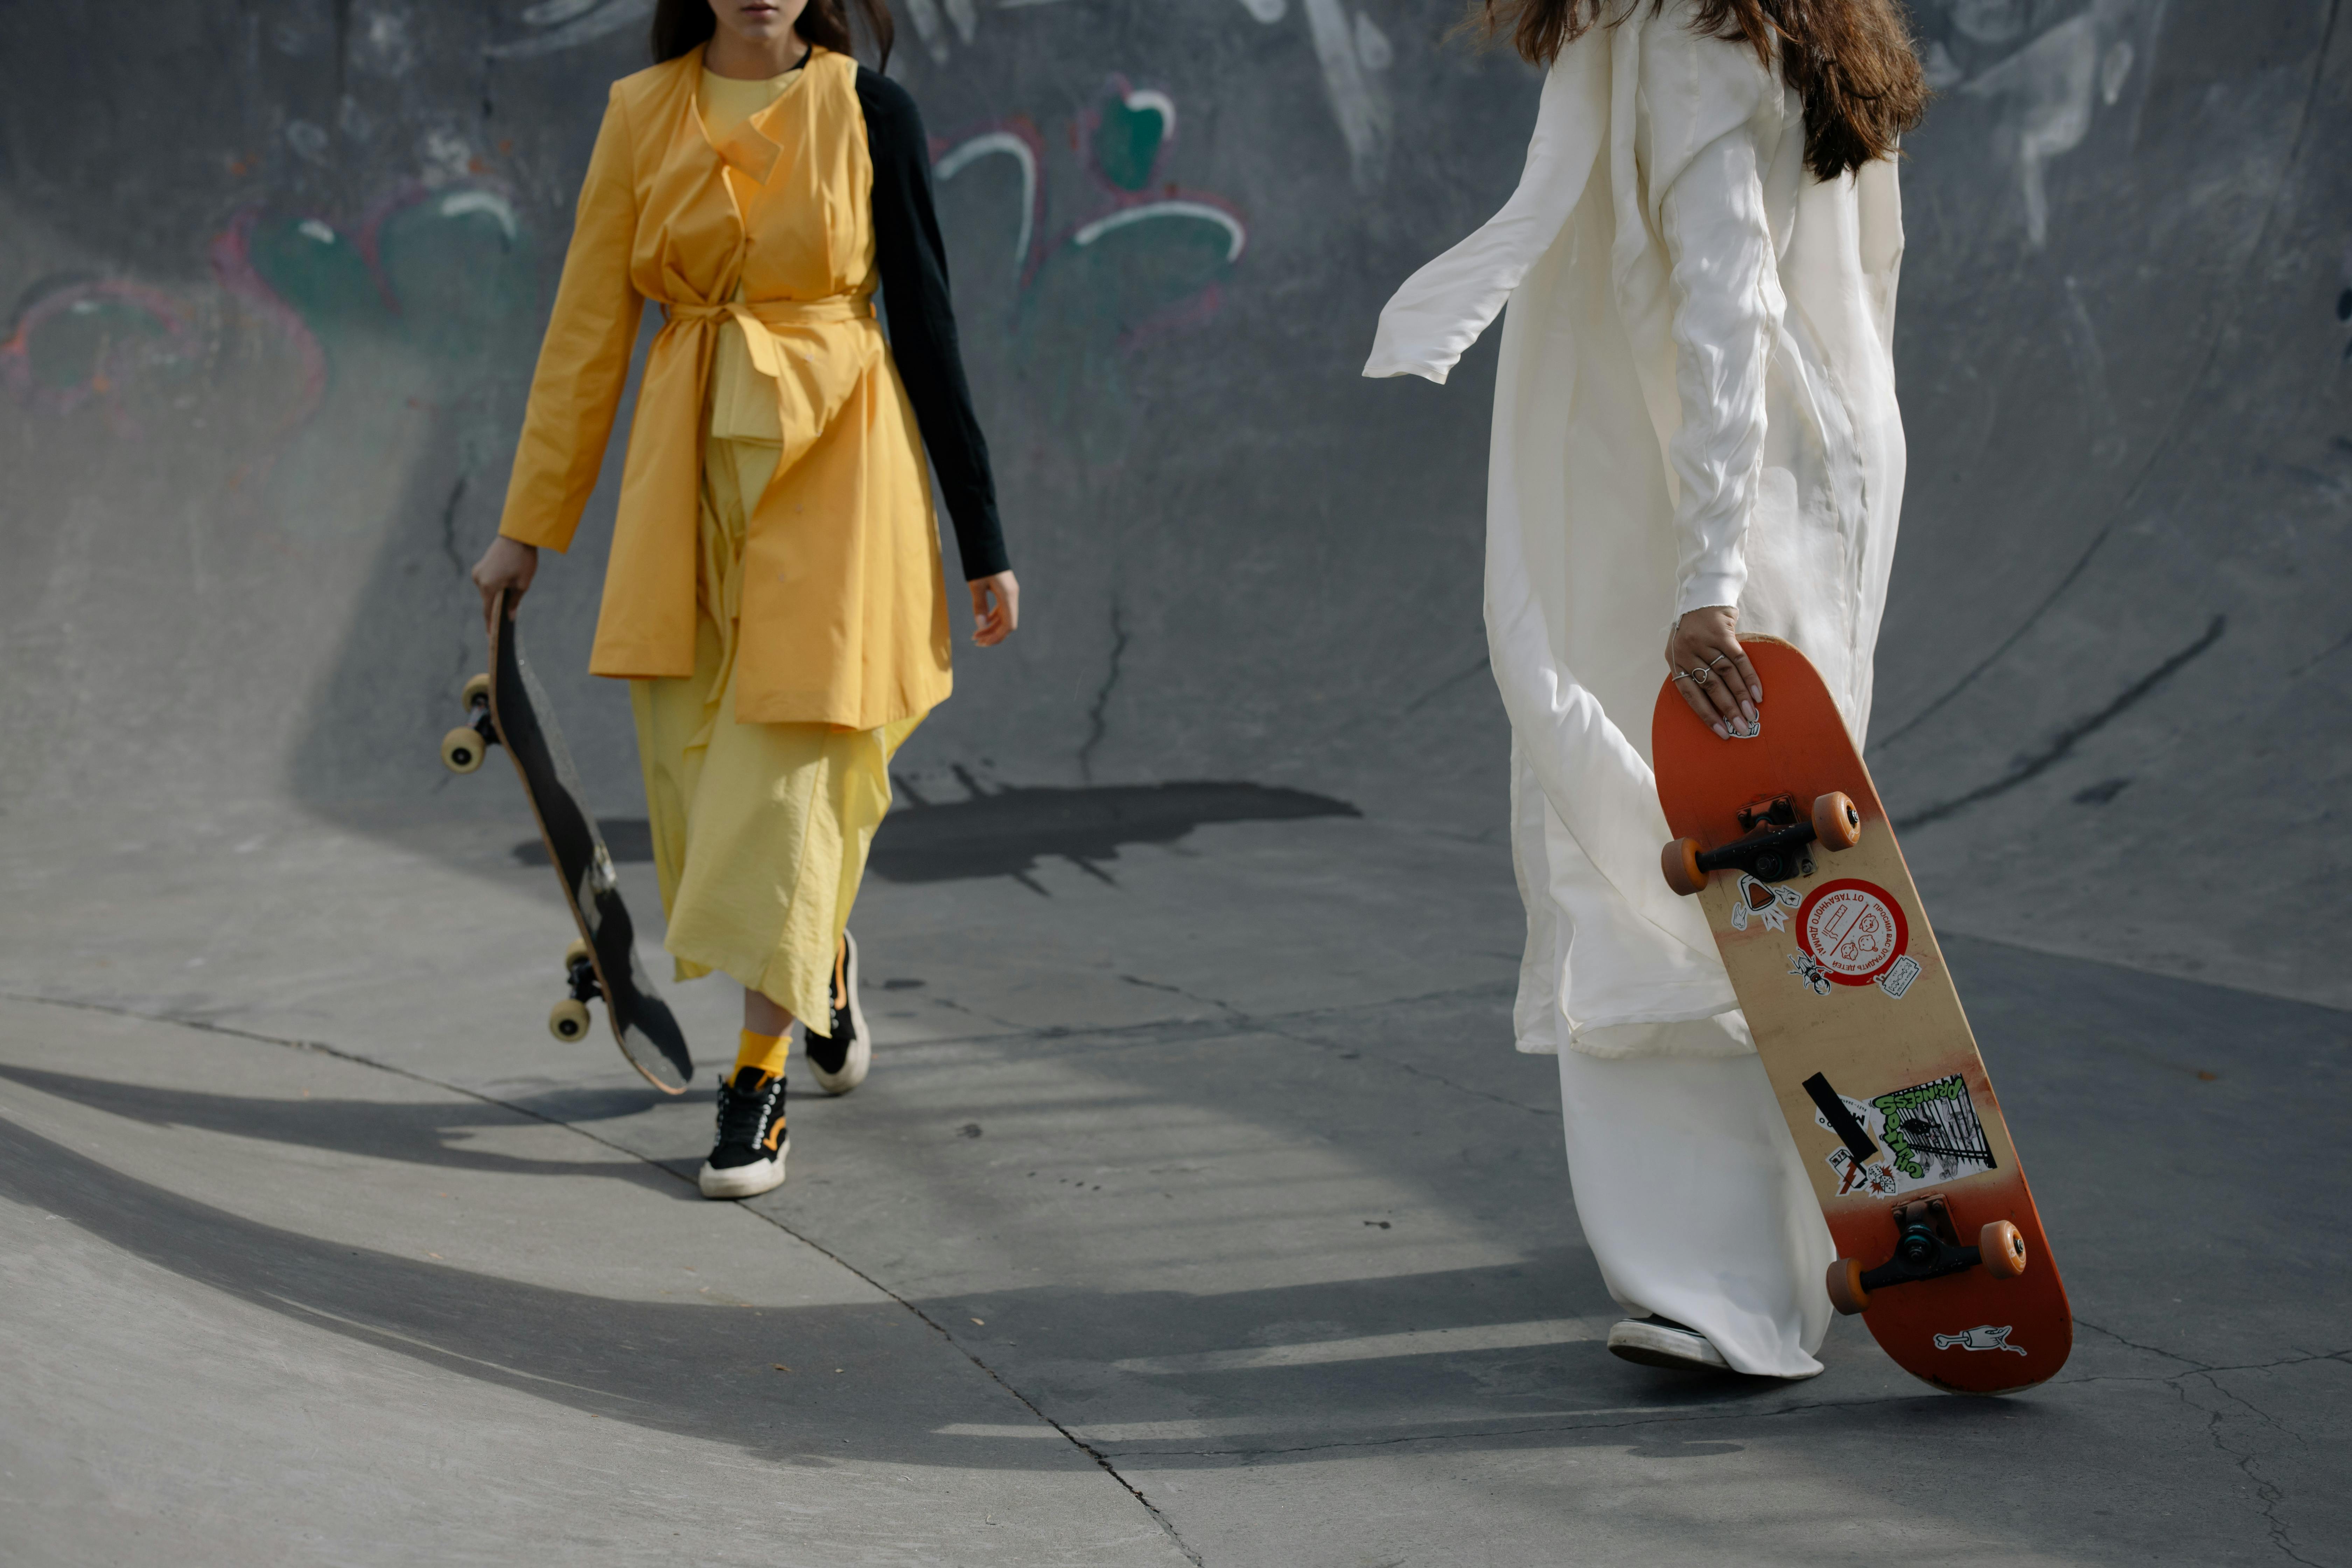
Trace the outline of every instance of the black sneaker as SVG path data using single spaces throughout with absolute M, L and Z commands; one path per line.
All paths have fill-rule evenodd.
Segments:
M 785 1110 L 786 1079 L 747 1066 L 738 1069 L 732 1082 L 722 1081 L 717 1092 L 717 1135 L 715 1147 L 700 1172 L 698 1185 L 706 1198 L 736 1199 L 765 1193 L 783 1184 L 789 1142 Z
M 846 1093 L 863 1082 L 870 1068 L 871 1047 L 860 1003 L 858 950 L 853 935 L 845 930 L 830 990 L 829 1030 L 823 1034 L 804 1026 L 803 1050 L 819 1087 L 834 1096 Z

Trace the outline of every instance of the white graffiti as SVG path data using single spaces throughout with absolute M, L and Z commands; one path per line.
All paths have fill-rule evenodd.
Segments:
M 1386 78 L 1395 60 L 1394 45 L 1369 11 L 1335 0 L 1301 0 L 1331 112 L 1349 151 L 1352 178 L 1360 190 L 1370 192 L 1384 182 L 1393 123 L 1393 106 Z M 529 35 L 490 45 L 484 52 L 494 59 L 527 59 L 567 51 L 644 22 L 653 12 L 656 0 L 538 0 L 517 14 Z M 970 48 L 980 36 L 982 11 L 1016 12 L 1076 2 L 1073 0 L 905 0 L 905 10 L 919 45 L 934 64 L 946 65 L 959 44 Z M 1289 0 L 1237 0 L 1249 16 L 1263 26 L 1282 24 L 1291 14 Z
M 943 154 L 934 165 L 935 179 L 943 183 L 952 179 L 980 159 L 995 154 L 1013 158 L 1022 176 L 1022 216 L 1014 250 L 1015 266 L 1025 265 L 1030 256 L 1039 203 L 1039 174 L 1035 152 L 1024 139 L 1007 132 L 991 132 L 971 137 Z M 1168 119 L 1172 125 L 1172 105 Z
M 1227 237 L 1226 262 L 1237 261 L 1246 244 L 1246 231 L 1232 214 L 1204 203 L 1176 200 L 1150 203 L 1126 207 L 1082 226 L 1072 236 L 1075 245 L 1090 246 L 1108 234 L 1140 222 L 1171 217 L 1205 220 L 1224 229 Z
M 1361 30 L 1352 23 L 1341 0 L 1303 0 L 1330 106 L 1349 151 L 1354 181 L 1360 190 L 1370 191 L 1384 180 L 1392 112 L 1383 74 L 1393 55 L 1385 37 L 1360 12 L 1355 21 L 1365 25 Z M 1360 48 L 1360 39 L 1378 40 L 1375 49 Z
M 2003 1352 L 2023 1355 L 2030 1353 L 2023 1349 L 2006 1342 L 2013 1331 L 2013 1325 L 1999 1326 L 1981 1325 L 1953 1334 L 1937 1333 L 1934 1335 L 1935 1346 L 1940 1350 L 1958 1348 L 1971 1352 Z
M 574 48 L 625 28 L 643 23 L 653 13 L 656 0 L 541 0 L 520 12 L 520 20 L 527 26 L 541 30 L 533 36 L 489 46 L 484 52 L 492 58 L 523 59 L 545 56 Z
M 437 208 L 441 216 L 453 218 L 471 215 L 487 215 L 499 224 L 509 245 L 520 238 L 520 223 L 511 204 L 503 196 L 488 190 L 471 189 L 453 193 L 441 198 Z
M 1939 41 L 1928 53 L 1929 78 L 1934 86 L 1992 101 L 2001 109 L 2004 149 L 2017 163 L 2029 242 L 2037 250 L 2047 244 L 2050 216 L 2045 171 L 2051 163 L 2080 147 L 2093 126 L 2097 106 L 2116 106 L 2144 49 L 2152 51 L 2165 0 L 2093 0 L 2090 5 L 1970 78 Z M 1945 0 L 1955 29 L 1978 43 L 2004 43 L 2023 35 L 2031 7 L 2020 0 Z

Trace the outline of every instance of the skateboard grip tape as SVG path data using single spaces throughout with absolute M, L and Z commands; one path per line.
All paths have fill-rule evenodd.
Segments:
M 1878 1147 L 1831 1086 L 1823 1074 L 1818 1072 L 1803 1081 L 1801 1086 L 1858 1163 L 1865 1163 L 1878 1152 Z

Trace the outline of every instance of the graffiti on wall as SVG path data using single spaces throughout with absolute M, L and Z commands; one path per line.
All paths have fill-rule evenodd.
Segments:
M 2159 37 L 2164 0 L 1940 0 L 1919 9 L 1930 85 L 1988 102 L 1996 109 L 2001 153 L 2015 164 L 2028 244 L 2038 251 L 2048 242 L 2050 221 L 2047 169 L 2084 143 L 2101 111 L 2117 110 L 2137 79 L 2142 92 Z
M 995 248 L 1014 280 L 1003 324 L 1015 373 L 1044 377 L 1048 417 L 1057 424 L 1100 425 L 1121 393 L 1121 362 L 1142 349 L 1214 318 L 1223 304 L 1223 288 L 1249 247 L 1244 216 L 1222 196 L 1188 188 L 1169 176 L 1181 121 L 1171 96 L 1113 76 L 1093 104 L 1047 135 L 1024 115 L 933 142 L 934 174 L 953 213 L 969 218 L 964 254 Z
M 1374 191 L 1385 177 L 1394 110 L 1387 81 L 1394 61 L 1394 47 L 1367 5 L 1350 6 L 1342 0 L 1299 0 L 1295 15 L 1290 0 L 1181 0 L 1200 6 L 1238 4 L 1247 16 L 1267 29 L 1305 24 L 1320 71 L 1328 105 L 1348 151 L 1352 178 L 1360 190 Z M 643 26 L 654 9 L 653 0 L 537 0 L 515 17 L 521 30 L 488 47 L 492 58 L 522 59 L 554 54 L 595 42 L 619 30 Z M 1076 3 L 1073 0 L 900 0 L 899 8 L 912 26 L 918 45 L 936 66 L 982 41 L 984 12 L 1018 13 Z M 1013 16 L 989 27 L 1010 26 Z
M 0 380 L 32 403 L 59 415 L 96 404 L 121 427 L 131 426 L 122 391 L 139 379 L 158 375 L 180 378 L 193 367 L 200 353 L 195 319 L 186 302 L 162 289 L 126 279 L 51 280 L 35 286 L 18 304 L 6 338 L 0 341 Z

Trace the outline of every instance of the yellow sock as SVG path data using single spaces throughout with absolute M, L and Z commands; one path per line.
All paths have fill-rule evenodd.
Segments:
M 763 1036 L 747 1029 L 741 1031 L 735 1071 L 746 1067 L 756 1068 L 763 1076 L 779 1077 L 785 1074 L 790 1047 L 790 1032 L 781 1037 Z

